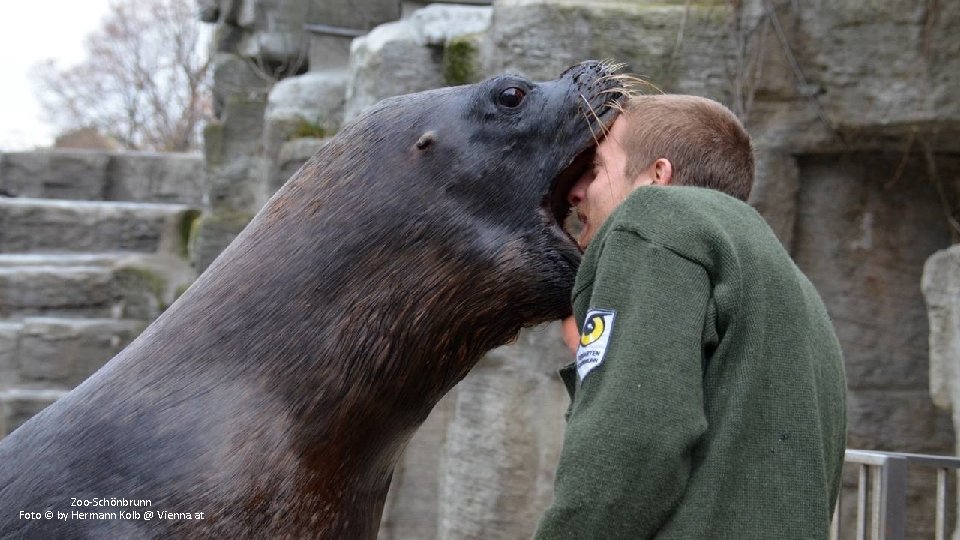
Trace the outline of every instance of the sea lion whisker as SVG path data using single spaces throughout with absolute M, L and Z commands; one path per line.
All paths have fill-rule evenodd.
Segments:
M 627 74 L 620 73 L 618 74 L 611 74 L 611 78 L 618 81 L 626 87 L 631 89 L 638 86 L 641 87 L 651 88 L 658 93 L 662 94 L 665 92 L 652 83 L 646 80 L 636 76 Z
M 602 126 L 602 122 L 595 110 L 588 99 L 581 93 L 579 96 L 586 106 L 586 110 L 581 106 L 580 111 L 588 121 L 588 125 L 592 123 L 591 120 L 596 119 Z M 585 113 L 589 110 L 590 116 Z
M 592 123 L 591 118 L 584 113 L 583 115 L 586 121 L 588 127 L 591 133 L 591 135 L 596 145 L 600 145 L 600 140 L 597 135 L 593 127 Z
M 627 63 L 621 62 L 617 62 L 612 59 L 607 59 L 601 60 L 600 67 L 611 73 L 617 72 L 625 67 Z
M 604 136 L 607 134 L 608 130 L 604 123 L 585 96 L 581 93 L 579 97 L 583 100 L 587 107 L 587 109 L 592 117 L 587 115 L 583 108 L 579 108 L 587 121 L 588 126 L 595 142 L 599 145 L 600 140 L 597 136 L 596 132 L 593 127 L 592 119 L 596 119 L 598 124 L 603 132 Z
M 612 88 L 598 92 L 597 95 L 610 94 L 614 94 L 618 97 L 623 98 L 630 98 L 636 95 L 625 88 Z
M 608 104 L 608 106 L 614 109 L 623 114 L 627 113 L 626 112 L 626 111 L 622 105 L 618 102 L 617 101 L 613 101 Z

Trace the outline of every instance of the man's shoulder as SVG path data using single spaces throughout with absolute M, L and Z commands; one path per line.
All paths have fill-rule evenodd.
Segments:
M 755 214 L 754 210 L 746 203 L 717 190 L 691 186 L 646 186 L 634 190 L 627 198 L 618 210 L 623 209 L 622 217 L 627 220 L 637 219 L 644 221 L 654 218 L 676 219 L 678 213 L 696 216 L 723 214 Z
M 732 227 L 765 227 L 765 221 L 750 205 L 714 189 L 686 186 L 649 186 L 635 189 L 612 215 L 612 229 L 631 230 L 644 236 L 651 235 L 659 237 L 665 235 L 694 232 L 707 233 Z
M 716 190 L 685 186 L 648 186 L 635 189 L 611 217 L 609 230 L 632 233 L 650 242 L 663 246 L 705 266 L 711 266 L 721 254 L 731 255 L 747 246 L 752 250 L 783 249 L 764 219 L 750 206 L 742 201 Z

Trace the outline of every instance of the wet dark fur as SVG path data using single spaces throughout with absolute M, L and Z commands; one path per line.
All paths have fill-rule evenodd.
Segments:
M 510 340 L 521 327 L 565 316 L 579 255 L 540 208 L 551 181 L 593 138 L 581 93 L 599 110 L 615 95 L 599 92 L 617 83 L 596 81 L 605 68 L 586 63 L 549 83 L 535 84 L 519 77 L 504 76 L 473 85 L 387 99 L 332 140 L 285 185 L 195 284 L 135 341 L 87 381 L 0 442 L 0 537 L 260 537 L 374 538 L 393 467 L 407 441 L 438 400 L 489 350 Z M 70 507 L 72 497 L 147 499 L 154 511 L 205 512 L 204 521 L 19 520 L 18 511 L 116 511 L 120 508 Z M 509 109 L 497 103 L 499 92 L 512 85 L 528 90 L 522 107 Z

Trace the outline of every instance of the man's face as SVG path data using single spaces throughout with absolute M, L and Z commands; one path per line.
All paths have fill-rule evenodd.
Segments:
M 582 226 L 578 241 L 581 248 L 585 249 L 597 230 L 617 207 L 638 184 L 626 178 L 627 155 L 624 151 L 621 143 L 624 139 L 627 120 L 621 116 L 614 123 L 606 137 L 597 148 L 594 166 L 580 177 L 568 193 L 568 201 L 575 209 Z

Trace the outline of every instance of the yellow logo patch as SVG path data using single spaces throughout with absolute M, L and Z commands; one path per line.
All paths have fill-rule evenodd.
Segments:
M 603 335 L 605 328 L 604 320 L 602 315 L 596 314 L 590 316 L 585 322 L 580 339 L 581 346 L 587 346 L 597 341 Z
M 581 333 L 576 362 L 578 375 L 581 381 L 585 378 L 587 374 L 603 362 L 616 314 L 614 310 L 598 309 L 591 309 L 587 313 Z

